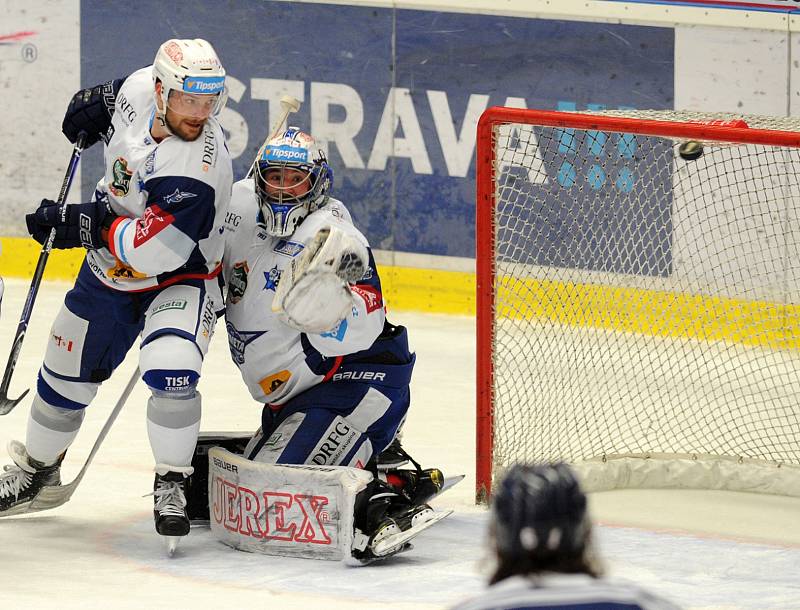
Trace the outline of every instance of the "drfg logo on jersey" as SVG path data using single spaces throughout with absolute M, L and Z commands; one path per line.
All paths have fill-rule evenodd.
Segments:
M 276 555 L 338 560 L 350 556 L 354 532 L 353 515 L 356 494 L 366 486 L 372 475 L 361 470 L 340 467 L 298 466 L 257 463 L 215 446 L 209 452 L 209 503 L 210 523 L 213 534 L 224 543 L 240 550 Z

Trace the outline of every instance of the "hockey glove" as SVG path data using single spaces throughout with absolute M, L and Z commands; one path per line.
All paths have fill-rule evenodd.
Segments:
M 62 249 L 81 247 L 92 250 L 107 246 L 107 232 L 113 221 L 117 217 L 106 203 L 98 202 L 59 205 L 54 201 L 43 199 L 38 209 L 33 213 L 26 215 L 26 222 L 29 234 L 40 244 L 44 244 L 48 238 L 52 229 L 55 228 L 56 232 L 53 248 Z
M 271 309 L 282 322 L 302 332 L 311 333 L 323 333 L 331 330 L 347 316 L 354 304 L 353 295 L 349 286 L 363 277 L 368 263 L 367 248 L 353 237 L 334 227 L 326 227 L 319 230 L 312 241 L 296 259 L 282 271 Z
M 106 135 L 110 129 L 117 94 L 125 79 L 117 79 L 89 89 L 84 89 L 76 93 L 70 102 L 62 123 L 62 131 L 71 143 L 75 143 L 79 133 L 84 130 L 87 134 L 86 148 L 90 147 Z

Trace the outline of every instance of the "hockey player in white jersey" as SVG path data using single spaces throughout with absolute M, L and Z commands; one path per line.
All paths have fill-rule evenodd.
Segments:
M 234 183 L 230 212 L 225 225 L 226 244 L 224 266 L 227 293 L 225 318 L 231 353 L 253 398 L 264 405 L 261 428 L 245 447 L 243 456 L 258 463 L 366 467 L 392 442 L 405 417 L 410 401 L 409 387 L 415 356 L 409 349 L 406 329 L 386 321 L 379 276 L 366 238 L 356 228 L 344 203 L 328 195 L 334 174 L 312 136 L 291 127 L 266 144 L 255 166 L 254 178 Z M 416 469 L 384 471 L 358 496 L 355 507 L 357 538 L 353 555 L 362 560 L 373 559 L 377 543 L 389 536 L 423 523 L 435 514 L 426 503 L 442 483 L 441 471 Z
M 489 533 L 494 557 L 495 570 L 485 593 L 455 606 L 452 610 L 573 610 L 579 608 L 587 610 L 678 610 L 677 606 L 631 583 L 602 578 L 591 544 L 591 525 L 587 510 L 587 499 L 572 471 L 566 464 L 514 465 L 493 491 Z
M 75 142 L 80 132 L 87 134 L 87 145 L 104 140 L 105 173 L 91 202 L 59 206 L 46 199 L 26 219 L 29 233 L 42 244 L 55 228 L 54 248 L 84 247 L 88 251 L 77 278 L 53 324 L 30 413 L 25 444 L 13 440 L 8 447 L 14 463 L 0 477 L 0 515 L 22 512 L 43 485 L 58 484 L 60 460 L 78 433 L 87 406 L 140 336 L 139 372 L 152 393 L 147 406 L 147 429 L 156 464 L 154 518 L 158 534 L 183 537 L 190 529 L 184 506 L 184 479 L 189 473 L 201 415 L 201 398 L 196 389 L 201 367 L 215 325 L 215 310 L 222 308 L 219 280 L 223 250 L 222 226 L 229 203 L 232 183 L 232 164 L 217 117 L 225 102 L 225 71 L 211 45 L 205 41 L 172 39 L 160 46 L 153 64 L 122 78 L 74 94 L 61 127 L 69 140 Z

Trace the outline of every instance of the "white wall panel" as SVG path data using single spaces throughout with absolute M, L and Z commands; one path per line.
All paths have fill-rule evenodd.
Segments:
M 43 196 L 54 200 L 58 195 L 72 147 L 59 132 L 67 102 L 79 86 L 79 0 L 43 0 L 31 3 L 2 0 L 0 4 L 1 24 L 0 33 L 5 39 L 0 48 L 0 108 L 2 112 L 0 123 L 0 201 L 3 207 L 2 219 L 13 219 L 18 230 L 24 225 L 23 214 L 33 208 Z M 4 224 L 0 226 L 0 235 L 14 234 Z
M 678 25 L 675 29 L 675 108 L 683 110 L 725 111 L 754 114 L 786 116 L 788 106 L 787 93 L 787 76 L 789 69 L 789 41 L 788 32 L 760 30 L 733 30 L 726 28 Z

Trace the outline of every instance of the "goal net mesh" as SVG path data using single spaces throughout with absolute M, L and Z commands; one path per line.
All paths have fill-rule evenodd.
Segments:
M 737 143 L 735 133 L 756 130 L 800 131 L 800 120 L 682 112 L 618 111 L 601 115 L 632 118 L 630 131 L 540 125 L 532 113 L 530 123 L 500 120 L 492 126 L 492 233 L 476 237 L 494 243 L 485 255 L 492 258 L 492 311 L 479 313 L 479 324 L 491 325 L 491 349 L 486 366 L 491 372 L 491 429 L 482 431 L 491 441 L 491 471 L 496 475 L 513 463 L 563 460 L 577 465 L 590 489 L 638 486 L 709 487 L 800 495 L 800 149 L 769 143 Z M 701 157 L 687 161 L 678 152 L 681 142 L 695 138 L 682 135 L 680 125 L 710 124 L 731 127 L 727 141 L 704 141 Z M 635 126 L 651 120 L 671 122 L 668 135 L 642 135 Z

